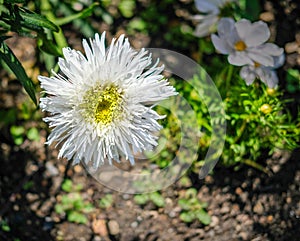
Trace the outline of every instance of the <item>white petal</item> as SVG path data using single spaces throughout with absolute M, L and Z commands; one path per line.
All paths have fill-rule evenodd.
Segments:
M 226 36 L 233 32 L 234 27 L 235 29 L 234 23 L 235 23 L 233 19 L 231 18 L 221 18 L 218 24 L 218 34 L 221 36 Z
M 227 45 L 231 47 L 230 48 L 234 49 L 234 46 L 236 42 L 240 40 L 235 27 L 234 24 L 235 23 L 233 19 L 231 18 L 221 18 L 218 24 L 218 35 L 224 40 L 222 41 L 226 41 Z
M 270 36 L 270 32 L 268 27 L 267 24 L 261 21 L 256 22 L 252 24 L 249 20 L 243 19 L 235 23 L 235 26 L 238 34 L 241 39 L 246 43 L 247 47 L 257 46 L 263 43 L 268 40 Z
M 195 0 L 195 5 L 198 11 L 199 10 L 201 12 L 205 13 L 212 12 L 216 13 L 216 12 L 218 13 L 219 11 L 218 6 L 214 1 L 200 0 Z
M 272 68 L 276 69 L 280 67 L 284 64 L 285 60 L 285 55 L 283 52 L 281 55 L 273 57 L 274 63 L 274 67 Z
M 157 143 L 157 137 L 152 134 L 162 128 L 157 122 L 161 117 L 152 109 L 158 102 L 176 94 L 175 89 L 162 77 L 163 66 L 158 66 L 158 62 L 151 67 L 152 57 L 143 49 L 137 52 L 131 48 L 128 40 L 123 36 L 113 40 L 109 48 L 105 49 L 104 32 L 100 37 L 96 33 L 95 40 L 82 41 L 86 56 L 77 51 L 67 48 L 63 50 L 65 59 L 59 58 L 59 65 L 65 77 L 55 74 L 53 78 L 39 77 L 43 89 L 48 96 L 40 99 L 40 105 L 43 111 L 50 111 L 50 116 L 44 119 L 52 129 L 48 139 L 47 143 L 63 143 L 59 152 L 59 157 L 74 158 L 74 163 L 84 161 L 87 165 L 90 161 L 96 169 L 105 162 L 112 163 L 112 159 L 118 161 L 121 154 L 133 164 L 134 163 L 133 152 L 153 148 Z M 92 116 L 87 118 L 85 114 L 93 113 L 89 108 L 96 108 L 92 106 L 95 101 L 84 101 L 85 94 L 91 95 L 101 93 L 94 90 L 109 85 L 118 86 L 124 95 L 121 102 L 123 111 L 120 118 L 107 125 L 96 123 Z M 153 106 L 145 106 L 146 102 L 151 102 Z M 92 103 L 91 107 L 86 107 L 87 103 Z M 98 96 L 92 96 L 97 101 Z
M 232 52 L 234 50 L 226 43 L 228 42 L 223 39 L 222 39 L 216 35 L 214 34 L 212 34 L 211 37 L 212 42 L 214 46 L 220 53 L 224 54 L 228 54 Z
M 266 43 L 264 44 L 263 44 L 255 48 L 257 52 L 262 52 L 266 54 L 268 54 L 272 56 L 278 56 L 282 54 L 283 54 L 283 48 L 278 47 L 276 44 L 270 43 Z
M 276 72 L 268 68 L 263 67 L 260 72 L 259 75 L 259 77 L 263 83 L 264 82 L 269 88 L 274 88 L 278 83 L 278 78 Z
M 194 35 L 198 37 L 203 37 L 208 35 L 212 32 L 214 32 L 214 30 L 213 29 L 217 26 L 215 26 L 218 20 L 218 17 L 214 15 L 208 15 L 197 25 L 195 30 Z
M 262 65 L 267 66 L 274 66 L 274 60 L 272 56 L 267 53 L 263 52 L 256 48 L 252 48 L 254 49 L 248 49 L 247 53 L 250 58 L 254 61 Z
M 253 64 L 253 62 L 248 56 L 245 52 L 235 52 L 231 54 L 228 57 L 228 62 L 233 65 L 240 66 L 246 65 L 250 64 L 249 65 Z
M 253 83 L 256 77 L 256 75 L 254 71 L 249 67 L 251 66 L 243 66 L 240 71 L 240 75 L 245 81 L 247 85 L 249 85 Z

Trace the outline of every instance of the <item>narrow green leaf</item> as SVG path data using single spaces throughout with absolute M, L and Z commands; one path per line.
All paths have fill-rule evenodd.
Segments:
M 53 23 L 43 16 L 28 10 L 20 7 L 18 12 L 22 19 L 22 23 L 27 27 L 31 29 L 43 28 L 43 27 L 55 32 L 58 32 L 59 30 L 58 26 L 57 26 Z
M 21 83 L 29 95 L 33 102 L 37 105 L 37 100 L 35 94 L 35 89 L 32 81 L 27 75 L 23 67 L 19 61 L 9 47 L 3 42 L 5 38 L 1 37 L 0 38 L 0 58 L 4 60 L 4 61 L 7 65 L 13 72 Z
M 77 19 L 89 17 L 93 12 L 94 8 L 100 4 L 96 2 L 97 3 L 93 3 L 92 5 L 80 12 L 72 15 L 69 15 L 66 17 L 55 20 L 55 24 L 57 24 L 59 26 L 72 22 L 72 21 Z
M 44 34 L 40 34 L 39 37 L 37 44 L 38 44 L 39 49 L 49 54 L 58 57 L 56 56 L 61 56 L 62 58 L 62 50 L 57 47 L 53 42 L 53 39 L 52 41 L 46 38 L 48 37 Z

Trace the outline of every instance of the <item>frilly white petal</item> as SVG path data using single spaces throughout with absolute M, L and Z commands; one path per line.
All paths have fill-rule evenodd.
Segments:
M 105 32 L 100 37 L 97 33 L 93 40 L 83 40 L 82 44 L 85 51 L 85 57 L 81 52 L 67 48 L 63 49 L 64 58 L 60 58 L 58 62 L 62 75 L 54 74 L 51 78 L 39 76 L 42 88 L 48 96 L 40 99 L 40 105 L 43 111 L 48 111 L 51 115 L 44 119 L 52 129 L 47 141 L 49 145 L 54 143 L 61 145 L 58 157 L 64 157 L 76 163 L 82 161 L 87 164 L 91 161 L 95 169 L 106 162 L 110 163 L 114 160 L 119 161 L 119 156 L 123 156 L 133 164 L 134 162 L 133 153 L 148 150 L 157 144 L 157 137 L 153 134 L 162 128 L 156 121 L 162 118 L 152 108 L 158 102 L 176 94 L 175 90 L 161 74 L 164 66 L 158 66 L 158 62 L 151 66 L 152 59 L 148 52 L 143 49 L 138 52 L 132 49 L 127 38 L 123 35 L 117 39 L 113 39 L 109 47 L 105 48 Z M 82 103 L 83 96 L 87 92 L 100 84 L 104 86 L 108 84 L 113 84 L 124 90 L 124 118 L 114 121 L 107 126 L 101 126 L 101 124 L 88 121 L 81 114 L 85 107 Z M 151 103 L 150 108 L 146 103 Z

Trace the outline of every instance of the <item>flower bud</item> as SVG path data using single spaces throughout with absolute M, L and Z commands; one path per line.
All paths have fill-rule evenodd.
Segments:
M 266 90 L 268 95 L 273 96 L 276 92 L 277 91 L 273 88 L 267 88 L 267 90 Z
M 260 107 L 260 111 L 264 113 L 264 114 L 268 114 L 272 111 L 272 107 L 268 104 L 264 104 Z

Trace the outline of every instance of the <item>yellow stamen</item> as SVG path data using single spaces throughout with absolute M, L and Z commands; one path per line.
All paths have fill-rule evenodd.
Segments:
M 257 62 L 254 62 L 254 67 L 256 68 L 261 66 L 261 64 Z
M 95 110 L 95 121 L 98 123 L 107 124 L 112 122 L 115 112 L 118 108 L 118 107 L 121 97 L 120 92 L 119 94 L 116 88 L 117 87 L 112 86 L 107 88 L 106 88 L 101 95 L 98 101 L 97 106 Z
M 244 41 L 237 41 L 234 46 L 237 51 L 244 51 L 247 47 Z
M 80 106 L 82 115 L 87 121 L 105 125 L 110 124 L 114 120 L 121 116 L 122 108 L 121 106 L 123 98 L 123 94 L 118 87 L 112 85 L 105 87 L 101 86 L 97 86 L 97 87 L 87 91 L 83 98 L 83 102 Z

